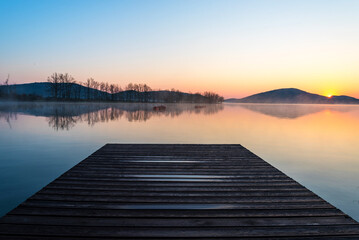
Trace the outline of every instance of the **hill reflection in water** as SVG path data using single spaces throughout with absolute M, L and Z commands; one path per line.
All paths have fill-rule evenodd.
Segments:
M 239 106 L 246 109 L 259 113 L 270 116 L 278 118 L 290 119 L 294 119 L 308 115 L 326 111 L 348 112 L 353 111 L 353 107 L 358 105 L 335 105 L 321 104 L 323 105 L 317 104 L 230 104 L 226 106 Z
M 166 104 L 166 111 L 154 111 L 153 107 L 159 104 L 139 103 L 26 103 L 22 103 L 12 102 L 14 103 L 0 104 L 0 117 L 6 120 L 11 128 L 11 120 L 15 120 L 17 118 L 17 114 L 21 114 L 46 117 L 48 122 L 49 126 L 56 130 L 69 130 L 74 127 L 77 123 L 86 122 L 87 124 L 92 126 L 100 122 L 105 122 L 114 121 L 123 118 L 127 119 L 130 122 L 144 122 L 153 117 L 158 117 L 162 116 L 174 118 L 179 116 L 184 113 L 195 114 L 203 114 L 207 115 L 214 114 L 224 109 L 222 104 L 202 104 L 203 107 L 197 109 L 195 104 Z

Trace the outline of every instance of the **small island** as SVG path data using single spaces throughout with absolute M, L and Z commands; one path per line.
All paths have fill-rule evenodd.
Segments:
M 359 104 L 359 99 L 353 97 L 341 95 L 342 96 L 337 96 L 333 95 L 329 96 L 324 96 L 307 92 L 299 89 L 293 88 L 284 88 L 255 94 L 244 98 L 238 99 L 234 98 L 226 99 L 225 102 L 236 103 L 256 103 L 279 104 Z

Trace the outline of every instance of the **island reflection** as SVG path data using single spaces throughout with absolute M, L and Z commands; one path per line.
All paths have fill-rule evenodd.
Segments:
M 226 106 L 232 106 L 232 107 L 236 105 L 248 110 L 258 113 L 277 118 L 282 119 L 294 119 L 313 114 L 326 111 L 349 112 L 354 110 L 359 105 L 344 105 L 312 104 L 229 104 Z
M 192 104 L 166 104 L 166 111 L 154 111 L 153 107 L 159 104 L 150 103 L 146 104 L 147 103 L 29 103 L 13 102 L 0 104 L 0 119 L 4 119 L 9 125 L 11 128 L 11 120 L 17 120 L 17 114 L 22 114 L 42 117 L 46 117 L 48 122 L 49 126 L 56 130 L 69 130 L 75 126 L 76 124 L 85 122 L 89 125 L 92 126 L 100 122 L 106 122 L 118 120 L 124 118 L 131 122 L 144 122 L 153 117 L 162 117 L 160 116 L 175 118 L 185 113 L 192 114 L 203 114 L 207 115 L 214 114 L 224 109 L 222 104 L 201 104 L 201 107 L 195 107 L 198 105 Z

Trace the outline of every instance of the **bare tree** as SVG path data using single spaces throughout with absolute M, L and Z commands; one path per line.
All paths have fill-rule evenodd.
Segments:
M 85 83 L 85 87 L 87 88 L 86 91 L 87 89 L 86 93 L 87 91 L 87 100 L 90 100 L 90 90 L 91 84 L 93 80 L 93 78 L 88 78 Z
M 111 100 L 114 101 L 115 88 L 115 84 L 110 84 L 109 87 L 109 91 L 111 95 Z
M 133 84 L 131 83 L 129 83 L 126 87 L 125 89 L 128 90 L 134 90 Z
M 115 84 L 114 89 L 114 93 L 116 94 L 123 91 L 121 87 L 117 84 Z M 115 99 L 115 100 L 119 100 L 118 94 Z
M 98 89 L 100 84 L 92 78 L 90 80 L 90 86 L 92 89 L 92 99 L 97 99 L 98 97 L 98 93 L 99 93 Z
M 60 78 L 60 74 L 56 73 L 54 73 L 50 76 L 49 76 L 47 80 L 50 84 L 50 89 L 49 89 L 51 93 L 53 98 L 55 98 L 55 100 L 57 100 L 59 95 L 60 87 L 60 83 L 61 79 Z
M 4 83 L 5 86 L 9 86 L 9 84 L 10 74 L 8 74 L 7 78 Z
M 47 80 L 50 84 L 50 91 L 52 95 L 53 98 L 57 100 L 60 98 L 64 99 L 64 100 L 73 98 L 73 92 L 72 92 L 74 84 L 76 83 L 75 79 L 70 75 L 67 73 L 63 74 L 59 73 L 54 73 L 50 76 L 49 76 Z
M 143 87 L 144 97 L 144 101 L 147 102 L 149 101 L 149 93 L 147 92 L 151 91 L 151 89 L 148 85 L 144 84 Z
M 108 98 L 109 89 L 109 85 L 106 81 L 104 89 L 105 93 L 105 96 L 106 100 L 110 100 Z
M 126 96 L 124 100 L 125 101 L 134 101 L 134 97 L 135 97 L 133 92 L 131 91 L 135 91 L 135 87 L 134 84 L 130 83 L 129 83 L 126 88 L 126 89 L 128 92 L 127 91 Z
M 10 91 L 9 88 L 9 81 L 10 75 L 8 74 L 7 78 L 2 85 L 0 82 L 0 86 L 5 86 L 2 88 L 0 88 L 0 96 L 1 98 L 4 94 L 4 96 L 8 96 Z
M 74 99 L 79 100 L 81 99 L 81 94 L 83 87 L 81 87 L 85 85 L 85 83 L 81 82 L 80 82 L 79 81 L 77 85 L 74 85 Z
M 99 85 L 99 90 L 101 91 L 100 95 L 101 93 L 101 97 L 99 98 L 104 99 L 105 99 L 105 83 L 103 82 L 102 81 Z
M 224 98 L 221 96 L 213 92 L 206 92 L 203 94 L 206 99 L 207 97 L 206 101 L 210 103 L 219 103 L 223 102 Z
M 67 74 L 63 74 L 62 77 L 65 84 L 65 99 L 71 99 L 73 94 L 72 93 L 74 84 L 76 83 L 75 79 L 70 75 L 66 73 Z

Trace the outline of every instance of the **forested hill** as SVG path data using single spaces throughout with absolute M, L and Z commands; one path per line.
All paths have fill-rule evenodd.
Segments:
M 359 104 L 359 99 L 354 98 L 349 96 L 331 96 L 329 97 L 311 93 L 306 92 L 299 89 L 291 88 L 285 88 L 283 89 L 278 89 L 270 91 L 260 93 L 256 94 L 240 99 L 226 99 L 225 102 L 244 103 L 293 103 L 314 104 Z
M 223 101 L 224 98 L 215 93 L 210 92 L 192 94 L 173 90 L 163 90 L 153 91 L 146 85 L 141 85 L 147 87 L 136 87 L 135 83 L 130 85 L 128 90 L 122 90 L 121 88 L 105 85 L 104 90 L 94 88 L 75 83 L 59 83 L 55 84 L 50 82 L 36 82 L 36 83 L 4 85 L 0 86 L 0 98 L 4 99 L 25 100 L 45 100 L 68 101 L 110 101 L 133 102 L 184 102 L 207 103 L 219 103 Z

